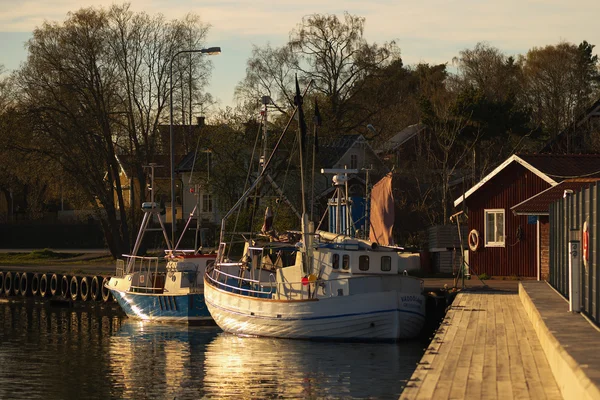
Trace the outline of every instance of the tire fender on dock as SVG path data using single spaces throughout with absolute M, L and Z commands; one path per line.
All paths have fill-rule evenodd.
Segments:
M 62 278 L 60 288 L 60 293 L 62 297 L 62 298 L 67 299 L 69 298 L 70 292 L 70 276 L 66 275 L 63 275 Z
M 31 295 L 31 284 L 32 280 L 31 278 L 32 274 L 27 272 L 22 272 L 21 275 L 19 283 L 19 288 L 21 296 L 27 296 Z
M 53 274 L 50 280 L 50 294 L 53 296 L 60 295 L 61 293 L 61 289 L 62 275 L 58 274 Z
M 4 276 L 3 289 L 5 296 L 9 296 L 12 294 L 13 276 L 12 272 L 8 271 Z
M 71 277 L 69 286 L 69 290 L 70 296 L 73 301 L 77 301 L 79 296 L 80 279 L 79 277 L 75 275 Z
M 113 298 L 111 293 L 109 289 L 106 288 L 110 280 L 110 277 L 104 277 L 102 281 L 101 290 L 102 295 L 102 299 L 104 302 L 108 302 L 112 300 Z
M 41 297 L 45 297 L 50 294 L 49 281 L 48 274 L 43 273 L 45 274 L 41 274 L 39 282 L 39 294 Z
M 34 273 L 31 279 L 31 285 L 30 283 L 31 292 L 32 296 L 38 296 L 40 287 L 40 274 L 38 273 Z
M 102 300 L 102 277 L 100 276 L 94 276 L 91 281 L 90 288 L 90 294 L 91 300 L 96 301 L 98 301 Z
M 20 272 L 16 272 L 14 275 L 14 279 L 12 285 L 13 289 L 13 293 L 15 296 L 19 296 L 20 294 L 20 286 L 21 274 Z
M 31 290 L 32 274 L 27 272 L 22 272 L 21 275 L 19 288 L 21 296 L 27 296 L 31 295 Z
M 83 301 L 87 301 L 90 296 L 90 280 L 91 279 L 86 276 L 82 276 L 80 280 L 79 285 L 79 289 L 80 299 Z
M 4 293 L 4 272 L 2 271 L 0 271 L 0 295 L 1 297 Z

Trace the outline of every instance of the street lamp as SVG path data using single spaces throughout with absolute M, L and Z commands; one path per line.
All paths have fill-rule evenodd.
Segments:
M 221 47 L 208 47 L 210 48 L 199 49 L 181 50 L 174 54 L 170 61 L 170 68 L 169 72 L 170 76 L 170 158 L 171 180 L 171 193 L 172 229 L 171 242 L 174 247 L 175 244 L 176 220 L 175 187 L 175 176 L 174 145 L 173 122 L 173 62 L 180 54 L 187 53 L 200 53 L 210 55 L 217 55 L 221 53 Z

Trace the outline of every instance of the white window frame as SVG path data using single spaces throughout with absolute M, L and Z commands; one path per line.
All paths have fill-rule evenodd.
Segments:
M 214 208 L 212 196 L 210 193 L 203 193 L 202 196 L 202 203 L 201 212 L 204 213 L 212 213 L 213 211 L 213 206 Z
M 350 169 L 358 169 L 358 155 L 356 154 L 351 154 L 350 157 Z
M 506 214 L 505 209 L 484 209 L 484 233 L 483 238 L 480 238 L 480 240 L 483 240 L 485 247 L 505 247 L 506 235 Z M 487 236 L 488 227 L 488 217 L 487 219 L 488 214 L 499 214 L 500 212 L 502 215 L 502 221 L 503 231 L 502 233 L 503 241 L 487 242 L 488 234 Z

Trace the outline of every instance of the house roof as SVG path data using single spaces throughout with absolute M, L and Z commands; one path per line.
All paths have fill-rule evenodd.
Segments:
M 515 215 L 549 215 L 549 208 L 550 204 L 563 197 L 566 190 L 571 190 L 575 191 L 590 185 L 592 183 L 600 181 L 600 178 L 579 178 L 577 179 L 569 179 L 559 183 L 512 207 L 511 209 Z
M 457 206 L 493 178 L 510 164 L 515 163 L 519 164 L 553 186 L 566 179 L 596 177 L 600 177 L 600 154 L 574 154 L 566 155 L 544 154 L 528 154 L 516 155 L 510 157 L 465 193 L 454 201 L 454 206 Z
M 366 143 L 363 136 L 354 134 L 356 135 L 342 135 L 330 141 L 319 146 L 319 151 L 316 156 L 319 165 L 323 168 L 331 168 L 345 155 L 348 150 L 352 148 L 359 139 Z
M 426 124 L 418 123 L 406 127 L 398 133 L 391 137 L 391 138 L 380 144 L 376 150 L 376 153 L 383 153 L 395 150 L 403 144 L 415 136 L 426 128 Z

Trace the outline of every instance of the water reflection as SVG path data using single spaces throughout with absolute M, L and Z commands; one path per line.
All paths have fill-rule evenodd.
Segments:
M 124 319 L 112 310 L 51 308 L 45 305 L 20 303 L 0 303 L 0 398 L 23 399 L 188 399 L 326 398 L 398 398 L 404 380 L 409 378 L 422 354 L 422 346 L 417 341 L 397 344 L 329 343 L 239 337 L 222 333 L 217 327 L 193 327 L 142 322 Z
M 205 379 L 206 393 L 213 398 L 359 398 L 397 398 L 401 392 L 402 381 L 409 378 L 422 354 L 418 343 L 408 342 L 399 344 L 329 343 L 270 339 L 264 338 L 246 338 L 225 334 L 221 334 L 207 346 L 205 365 L 206 374 Z

